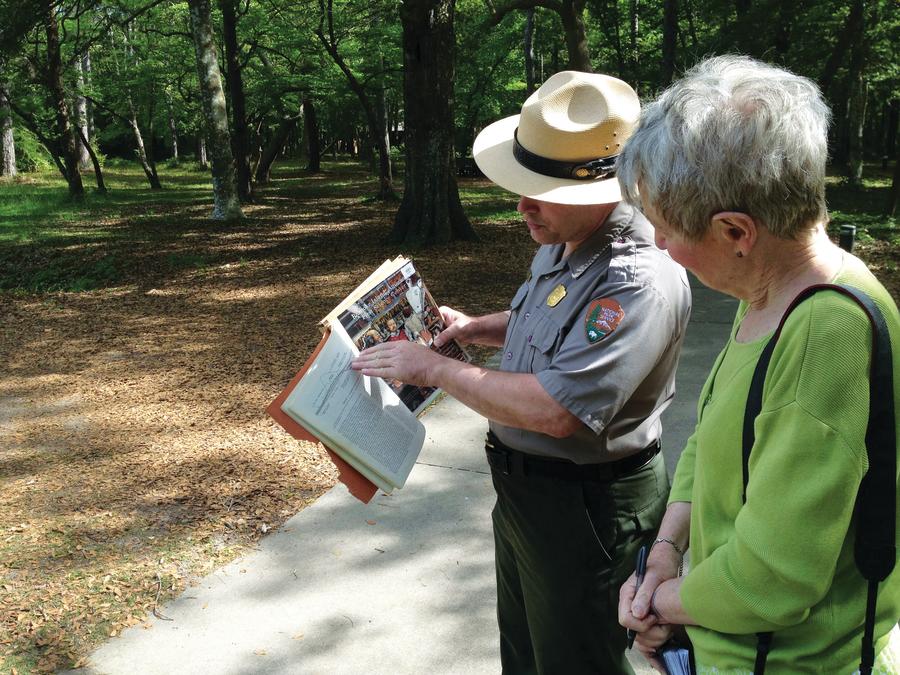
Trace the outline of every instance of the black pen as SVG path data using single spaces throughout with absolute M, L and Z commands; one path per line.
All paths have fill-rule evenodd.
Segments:
M 638 550 L 636 565 L 636 570 L 635 592 L 636 594 L 643 582 L 646 570 L 647 557 L 649 548 L 645 545 Z M 632 629 L 626 629 L 627 648 L 631 649 L 635 640 L 636 634 Z

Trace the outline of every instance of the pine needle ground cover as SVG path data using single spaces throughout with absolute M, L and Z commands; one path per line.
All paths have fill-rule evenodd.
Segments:
M 317 321 L 380 262 L 401 252 L 414 257 L 437 301 L 473 313 L 502 310 L 524 277 L 535 246 L 514 212 L 515 199 L 483 180 L 461 179 L 462 197 L 482 240 L 416 252 L 386 244 L 396 206 L 371 200 L 378 185 L 355 163 L 328 163 L 323 174 L 308 176 L 295 167 L 282 167 L 240 224 L 213 224 L 205 220 L 210 210 L 207 174 L 183 168 L 164 172 L 164 191 L 149 191 L 138 169 L 113 163 L 106 172 L 111 195 L 71 204 L 59 179 L 45 175 L 0 183 L 0 672 L 48 672 L 81 664 L 94 645 L 131 625 L 139 624 L 197 578 L 239 555 L 335 484 L 335 475 L 320 446 L 294 441 L 266 417 L 263 410 L 303 362 L 318 341 Z M 873 216 L 868 223 L 878 236 L 862 233 L 858 251 L 897 294 L 897 241 L 889 224 Z M 861 198 L 846 194 L 840 216 L 853 219 Z M 883 180 L 861 194 L 874 203 L 888 188 Z

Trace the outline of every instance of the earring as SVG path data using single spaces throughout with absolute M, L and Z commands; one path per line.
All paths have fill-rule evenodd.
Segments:
M 739 250 L 736 254 L 736 257 L 741 258 L 743 257 L 743 253 L 740 251 Z

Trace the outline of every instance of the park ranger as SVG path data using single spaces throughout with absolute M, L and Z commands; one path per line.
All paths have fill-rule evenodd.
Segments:
M 625 635 L 616 618 L 618 588 L 632 571 L 638 547 L 651 541 L 666 504 L 669 483 L 660 452 L 661 414 L 672 400 L 678 355 L 690 311 L 690 294 L 684 270 L 655 246 L 653 229 L 640 212 L 623 203 L 615 176 L 616 158 L 639 117 L 639 100 L 630 86 L 614 77 L 576 72 L 554 74 L 524 103 L 520 115 L 502 119 L 482 130 L 472 150 L 480 169 L 496 184 L 521 196 L 518 209 L 539 248 L 525 280 L 505 311 L 474 318 L 444 306 L 441 310 L 447 327 L 435 340 L 503 346 L 497 370 L 451 360 L 412 342 L 385 343 L 363 351 L 352 366 L 366 374 L 441 388 L 490 420 L 486 450 L 497 498 L 493 514 L 501 654 L 504 673 L 601 674 L 631 673 L 625 657 Z

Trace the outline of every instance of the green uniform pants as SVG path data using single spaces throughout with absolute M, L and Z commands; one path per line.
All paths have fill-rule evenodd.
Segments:
M 567 480 L 538 476 L 506 475 L 493 469 L 492 476 L 498 499 L 493 511 L 501 656 L 504 675 L 614 675 L 634 673 L 625 658 L 625 631 L 617 622 L 618 591 L 633 570 L 639 546 L 652 541 L 666 506 L 669 485 L 661 452 L 643 467 L 612 482 Z

